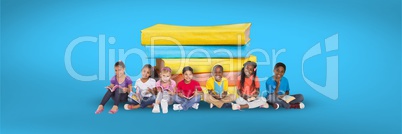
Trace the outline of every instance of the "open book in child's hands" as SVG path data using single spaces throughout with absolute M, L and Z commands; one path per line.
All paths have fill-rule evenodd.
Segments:
M 120 87 L 119 85 L 115 85 L 115 86 L 111 88 L 110 86 L 109 86 L 104 87 L 108 89 L 112 92 L 114 92 L 117 88 L 121 88 Z
M 253 101 L 257 98 L 253 97 L 250 97 L 246 100 L 249 102 Z
M 281 99 L 287 103 L 288 103 L 296 99 L 295 97 L 288 95 L 283 95 L 279 97 Z
M 130 92 L 128 96 L 130 98 L 137 102 L 139 104 L 141 104 L 140 97 L 138 96 L 139 95 L 134 92 Z

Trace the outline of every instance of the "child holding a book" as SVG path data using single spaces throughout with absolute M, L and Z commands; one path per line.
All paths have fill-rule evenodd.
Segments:
M 130 110 L 139 108 L 152 107 L 152 105 L 155 101 L 155 92 L 154 90 L 156 82 L 155 79 L 152 78 L 154 71 L 153 67 L 149 64 L 144 65 L 144 66 L 141 71 L 142 77 L 136 80 L 134 87 L 136 88 L 135 92 L 130 92 L 128 100 L 128 104 L 125 104 L 124 107 L 126 110 Z
M 234 94 L 228 94 L 228 81 L 226 78 L 222 76 L 223 74 L 223 67 L 220 65 L 215 65 L 212 70 L 212 77 L 211 77 L 207 80 L 206 87 L 208 91 L 208 94 L 204 94 L 204 101 L 210 103 L 210 107 L 211 109 L 214 105 L 215 106 L 219 108 L 225 107 L 223 108 L 230 108 L 232 107 L 231 102 L 235 101 L 236 97 Z
M 232 104 L 232 110 L 248 109 L 257 108 L 257 107 L 264 108 L 269 108 L 269 106 L 266 101 L 267 100 L 263 97 L 259 97 L 259 91 L 260 85 L 259 80 L 257 76 L 257 65 L 255 62 L 247 61 L 247 62 L 243 64 L 243 67 L 241 71 L 241 76 L 238 77 L 237 86 L 237 92 L 239 96 L 236 100 L 236 104 Z
M 171 69 L 168 67 L 163 67 L 161 70 L 160 77 L 161 79 L 156 82 L 157 95 L 152 112 L 155 113 L 160 113 L 160 106 L 162 107 L 162 113 L 167 113 L 168 111 L 168 106 L 169 104 L 173 104 L 173 97 L 175 94 L 174 92 L 176 87 L 176 83 L 175 81 L 171 79 Z
M 104 110 L 104 106 L 111 97 L 114 101 L 114 104 L 112 108 L 109 112 L 111 114 L 115 114 L 118 110 L 118 106 L 120 102 L 124 102 L 127 101 L 127 97 L 128 93 L 132 90 L 132 81 L 129 76 L 125 76 L 125 64 L 121 61 L 117 61 L 114 66 L 115 72 L 115 76 L 112 77 L 110 81 L 110 85 L 106 87 L 107 90 L 96 111 L 95 110 L 95 114 L 99 114 Z
M 192 79 L 193 75 L 193 69 L 189 66 L 187 66 L 183 68 L 182 73 L 185 79 L 177 83 L 177 94 L 175 97 L 175 102 L 180 104 L 174 104 L 173 106 L 173 110 L 187 110 L 191 107 L 195 109 L 198 109 L 199 104 L 201 97 L 203 93 L 200 84 L 196 81 Z
M 280 107 L 289 108 L 302 109 L 306 106 L 301 102 L 305 99 L 304 98 L 302 94 L 289 95 L 290 88 L 289 85 L 288 80 L 287 78 L 283 76 L 285 74 L 286 70 L 286 66 L 284 63 L 278 62 L 274 67 L 274 76 L 271 76 L 266 82 L 266 88 L 268 92 L 267 101 L 270 104 L 276 109 Z

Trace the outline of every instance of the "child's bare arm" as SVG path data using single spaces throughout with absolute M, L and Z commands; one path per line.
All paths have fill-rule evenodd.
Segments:
M 215 93 L 213 92 L 215 91 L 209 90 L 208 89 L 208 94 L 215 98 L 216 99 L 220 98 L 219 97 L 219 95 Z
M 153 88 L 148 88 L 148 92 L 155 95 L 155 89 Z
M 179 92 L 178 95 L 179 97 L 184 98 L 185 98 L 185 97 L 182 92 Z
M 136 93 L 139 97 L 140 93 L 140 90 L 137 86 L 136 88 Z
M 238 93 L 239 97 L 241 97 L 245 99 L 247 98 L 243 95 L 241 90 L 237 90 L 237 95 Z
M 194 96 L 193 94 L 193 98 L 195 96 L 202 95 L 203 93 L 203 91 L 195 91 Z
M 240 97 L 241 97 L 246 100 L 247 100 L 249 96 L 244 94 L 243 94 L 241 90 L 238 90 L 237 92 L 239 96 Z
M 240 90 L 238 88 L 237 90 L 237 94 L 240 96 L 242 96 L 242 94 Z
M 132 88 L 132 84 L 129 84 L 127 89 L 126 89 L 125 93 L 129 93 L 133 91 Z
M 275 96 L 279 95 L 278 94 L 279 89 L 280 85 L 280 81 L 276 81 L 277 83 L 274 93 Z
M 177 90 L 175 86 L 173 89 L 173 91 L 169 90 L 168 91 L 169 94 L 171 95 L 175 95 L 176 90 Z
M 253 95 L 254 97 L 258 97 L 260 89 L 259 91 L 259 88 L 257 88 L 254 93 Z

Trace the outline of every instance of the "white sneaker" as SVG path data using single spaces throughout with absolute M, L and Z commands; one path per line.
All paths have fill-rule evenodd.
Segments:
M 213 108 L 214 106 L 211 102 L 210 104 L 210 108 Z
M 174 104 L 173 106 L 173 110 L 177 111 L 178 110 L 182 110 L 183 109 L 181 105 L 182 104 Z
M 278 107 L 280 107 L 278 103 L 274 103 L 273 105 L 272 103 L 272 107 L 276 110 L 280 108 Z
M 197 110 L 199 106 L 199 103 L 195 103 L 192 105 L 192 109 L 193 108 Z
M 132 110 L 128 108 L 129 104 L 125 104 L 124 107 L 125 110 Z
M 159 105 L 154 103 L 154 107 L 153 108 L 152 113 L 160 113 L 160 106 Z
M 262 108 L 267 108 L 265 109 L 269 108 L 269 104 L 268 103 L 265 103 L 259 107 Z
M 240 110 L 240 105 L 238 104 L 233 104 L 232 102 L 232 110 Z
M 168 114 L 168 101 L 166 100 L 161 100 L 162 113 L 166 114 L 167 112 Z
M 300 109 L 304 109 L 305 107 L 304 103 L 300 102 L 299 107 L 300 105 Z

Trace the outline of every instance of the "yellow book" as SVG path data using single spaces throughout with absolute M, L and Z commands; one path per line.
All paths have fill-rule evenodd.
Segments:
M 156 67 L 159 71 L 162 67 L 170 67 L 172 71 L 172 74 L 182 74 L 182 71 L 185 66 L 189 66 L 192 67 L 195 74 L 202 73 L 207 73 L 212 71 L 213 66 L 218 65 L 216 64 L 222 65 L 223 69 L 224 67 L 224 72 L 240 72 L 245 62 L 250 61 L 256 62 L 257 60 L 256 56 L 252 55 L 248 56 L 250 57 L 244 58 L 219 58 L 213 59 L 209 58 L 201 59 L 190 59 L 192 58 L 186 59 L 164 59 L 162 58 L 156 59 Z
M 164 45 L 162 46 L 171 45 L 244 45 L 248 43 L 250 39 L 249 36 L 251 23 L 244 23 L 240 24 L 219 25 L 215 26 L 184 26 L 161 24 L 157 24 L 148 28 L 141 30 L 141 44 L 144 45 Z
M 296 99 L 295 97 L 288 95 L 282 95 L 278 96 L 278 97 L 287 103 L 288 103 Z

